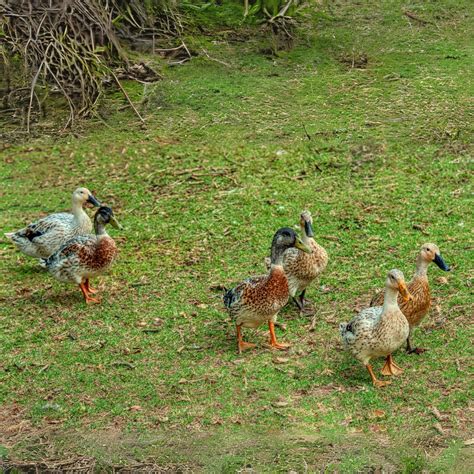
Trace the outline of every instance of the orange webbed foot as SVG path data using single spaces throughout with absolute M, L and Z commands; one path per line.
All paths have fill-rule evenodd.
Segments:
M 256 345 L 256 344 L 240 341 L 238 344 L 238 353 L 240 354 L 244 351 L 255 347 Z
M 366 367 L 370 375 L 373 385 L 377 388 L 381 388 L 392 383 L 389 381 L 382 381 L 377 379 L 373 370 L 372 366 L 369 364 L 367 364 Z
M 403 369 L 397 365 L 395 363 L 391 355 L 390 355 L 386 357 L 386 362 L 384 366 L 381 371 L 382 375 L 389 376 L 395 376 L 400 375 L 403 373 Z
M 391 381 L 382 381 L 377 379 L 373 381 L 373 385 L 377 388 L 381 388 L 391 384 Z
M 87 292 L 90 294 L 94 294 L 98 293 L 98 290 L 91 287 L 89 279 L 86 279 L 84 282 L 85 287 Z
M 283 351 L 288 350 L 291 346 L 290 344 L 274 342 L 273 343 L 270 341 L 269 347 L 273 349 L 281 350 Z
M 268 326 L 269 324 L 270 339 L 269 343 L 271 348 L 281 350 L 287 350 L 290 346 L 289 344 L 279 343 L 277 341 L 274 328 L 275 325 L 273 321 L 269 321 Z
M 84 298 L 86 299 L 85 300 L 86 304 L 94 303 L 97 304 L 98 304 L 102 301 L 99 299 L 88 296 Z

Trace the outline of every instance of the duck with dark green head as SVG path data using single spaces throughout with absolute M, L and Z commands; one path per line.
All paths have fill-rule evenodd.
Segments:
M 293 229 L 289 228 L 281 228 L 274 235 L 271 248 L 271 263 L 268 275 L 248 278 L 234 288 L 227 291 L 224 296 L 224 303 L 236 325 L 238 349 L 239 353 L 243 350 L 255 346 L 242 340 L 242 327 L 256 328 L 265 323 L 268 324 L 270 335 L 270 344 L 272 348 L 283 350 L 287 349 L 289 345 L 277 342 L 274 327 L 278 312 L 286 305 L 289 297 L 289 289 L 288 280 L 283 267 L 283 256 L 286 250 L 294 247 L 311 254 L 311 249 L 301 241 Z
M 111 208 L 103 206 L 97 210 L 94 219 L 94 225 L 95 235 L 79 236 L 68 241 L 62 248 L 45 260 L 45 266 L 54 277 L 60 281 L 69 282 L 78 284 L 83 294 L 86 303 L 99 303 L 98 299 L 91 296 L 97 292 L 90 287 L 89 279 L 102 273 L 110 267 L 117 254 L 117 248 L 114 241 L 105 230 L 106 225 L 110 223 L 113 227 L 121 228 Z

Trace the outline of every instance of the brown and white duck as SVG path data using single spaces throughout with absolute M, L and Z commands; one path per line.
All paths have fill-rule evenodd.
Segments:
M 328 262 L 328 255 L 325 249 L 314 240 L 313 221 L 310 211 L 306 210 L 300 214 L 301 241 L 313 251 L 309 254 L 296 248 L 289 248 L 285 253 L 283 259 L 283 267 L 288 279 L 289 289 L 290 295 L 299 308 L 301 312 L 304 310 L 305 304 L 308 300 L 305 297 L 306 290 L 311 283 L 325 270 Z M 270 259 L 266 258 L 265 262 L 267 269 L 270 267 Z
M 412 279 L 407 285 L 409 293 L 413 296 L 410 300 L 404 301 L 399 295 L 398 302 L 400 309 L 407 319 L 410 326 L 410 331 L 407 340 L 407 345 L 406 349 L 408 353 L 415 353 L 419 354 L 427 350 L 423 348 L 413 348 L 411 338 L 414 330 L 428 313 L 431 305 L 431 295 L 427 272 L 429 264 L 433 261 L 442 271 L 450 271 L 450 267 L 445 262 L 441 256 L 440 251 L 437 245 L 431 243 L 427 243 L 422 246 L 416 260 L 416 270 Z M 370 306 L 378 306 L 383 304 L 384 298 L 383 292 L 380 292 L 372 298 Z
M 113 213 L 112 209 L 108 207 L 100 207 L 94 217 L 94 223 L 95 235 L 78 236 L 70 240 L 59 250 L 45 260 L 45 267 L 59 281 L 75 283 L 79 286 L 87 303 L 93 302 L 98 303 L 98 299 L 90 296 L 98 292 L 90 287 L 89 279 L 106 271 L 111 265 L 117 254 L 117 248 L 113 239 L 107 234 L 105 227 L 108 223 L 117 228 L 121 228 Z
M 314 236 L 312 215 L 307 209 L 300 214 L 300 223 L 302 239 L 303 243 L 313 251 L 310 253 L 304 252 L 296 248 L 290 248 L 285 252 L 283 260 L 283 267 L 288 279 L 290 295 L 303 312 L 306 299 L 305 301 L 305 293 L 308 286 L 323 272 L 327 265 L 328 261 L 328 255 L 325 249 L 315 241 Z
M 274 235 L 271 248 L 271 263 L 268 275 L 248 278 L 234 288 L 227 291 L 224 295 L 224 303 L 236 325 L 238 350 L 240 352 L 255 345 L 242 341 L 242 327 L 256 328 L 265 323 L 268 324 L 270 335 L 270 344 L 274 349 L 286 350 L 290 345 L 278 343 L 275 334 L 274 325 L 278 313 L 286 304 L 290 295 L 287 276 L 283 268 L 283 257 L 286 250 L 294 247 L 310 254 L 311 249 L 301 241 L 293 229 L 289 228 L 281 228 Z
M 408 301 L 411 297 L 406 286 L 403 274 L 400 270 L 395 269 L 388 272 L 383 306 L 371 307 L 364 309 L 349 322 L 340 324 L 340 332 L 345 348 L 367 368 L 375 387 L 383 387 L 391 382 L 377 380 L 369 360 L 375 357 L 386 357 L 386 362 L 381 373 L 385 375 L 399 375 L 404 371 L 394 363 L 392 355 L 407 339 L 409 332 L 408 322 L 398 306 L 397 299 L 399 292 L 404 300 Z

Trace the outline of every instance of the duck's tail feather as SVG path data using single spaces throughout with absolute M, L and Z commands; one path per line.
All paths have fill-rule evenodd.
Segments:
M 224 294 L 223 297 L 224 304 L 227 308 L 231 308 L 234 303 L 238 300 L 240 296 L 240 292 L 235 290 L 237 289 L 235 288 L 231 288 L 233 289 L 226 289 Z

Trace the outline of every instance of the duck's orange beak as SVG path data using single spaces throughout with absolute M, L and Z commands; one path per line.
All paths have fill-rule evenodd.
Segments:
M 403 282 L 399 282 L 398 288 L 399 286 L 399 291 L 404 301 L 405 302 L 406 302 L 413 299 L 412 295 L 409 292 L 405 283 L 405 282 L 401 281 Z

